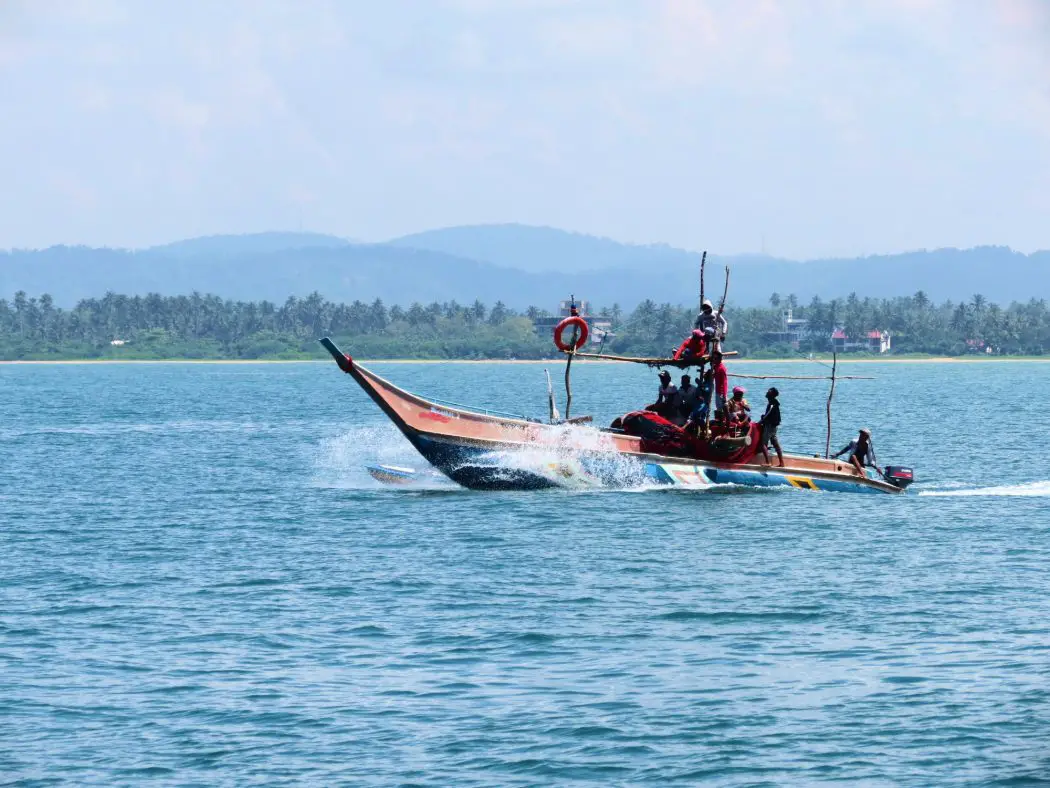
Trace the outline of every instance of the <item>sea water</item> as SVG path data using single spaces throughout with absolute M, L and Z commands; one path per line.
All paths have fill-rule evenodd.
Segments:
M 639 482 L 624 490 L 582 489 L 508 493 L 474 493 L 437 479 L 408 488 L 383 487 L 363 471 L 369 461 L 425 466 L 375 406 L 334 364 L 0 365 L 0 782 L 20 784 L 621 785 L 707 782 L 711 784 L 1016 784 L 1050 778 L 1050 464 L 1046 458 L 1050 364 L 846 364 L 840 370 L 876 380 L 840 382 L 835 396 L 832 451 L 863 425 L 872 428 L 880 462 L 914 465 L 918 481 L 907 496 L 870 496 L 778 490 L 657 491 Z M 376 364 L 374 370 L 421 394 L 543 417 L 547 406 L 542 365 Z M 593 414 L 599 424 L 655 398 L 655 374 L 632 366 L 574 364 L 573 415 Z M 782 393 L 785 449 L 824 453 L 826 381 L 775 381 Z M 732 364 L 731 373 L 822 376 L 820 364 Z M 770 381 L 741 379 L 756 410 Z

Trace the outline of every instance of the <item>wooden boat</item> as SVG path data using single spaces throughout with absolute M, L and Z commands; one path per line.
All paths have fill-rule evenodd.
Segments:
M 555 424 L 436 403 L 407 392 L 363 367 L 325 338 L 321 341 L 339 366 L 368 394 L 428 462 L 458 484 L 471 489 L 486 490 L 534 489 L 579 486 L 632 486 L 654 484 L 685 488 L 709 488 L 719 484 L 755 487 L 791 487 L 808 490 L 878 493 L 900 493 L 904 488 L 883 479 L 871 468 L 862 477 L 848 462 L 785 453 L 785 468 L 768 465 L 759 456 L 746 463 L 731 463 L 643 452 L 641 438 L 614 430 L 576 424 Z

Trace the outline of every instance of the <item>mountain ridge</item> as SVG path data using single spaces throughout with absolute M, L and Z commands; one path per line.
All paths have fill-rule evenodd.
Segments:
M 315 290 L 334 300 L 375 300 L 404 304 L 449 300 L 495 302 L 500 300 L 517 309 L 532 305 L 553 310 L 570 292 L 598 306 L 616 303 L 629 309 L 645 298 L 677 304 L 695 303 L 700 254 L 663 245 L 633 245 L 560 230 L 519 225 L 489 225 L 429 231 L 370 245 L 319 233 L 263 233 L 192 238 L 139 250 L 67 246 L 0 252 L 0 297 L 9 298 L 20 289 L 32 294 L 48 293 L 63 307 L 110 290 L 132 294 L 210 292 L 228 298 L 282 301 L 289 295 L 304 296 Z M 799 261 L 756 255 L 708 256 L 708 291 L 721 293 L 723 265 L 733 267 L 730 303 L 739 306 L 766 303 L 773 291 L 808 301 L 814 294 L 826 299 L 856 292 L 861 296 L 886 297 L 924 291 L 936 301 L 969 299 L 976 292 L 995 302 L 1025 301 L 1050 289 L 1050 251 L 1026 255 L 998 245 L 964 250 L 949 248 L 862 257 Z M 514 264 L 539 255 L 558 271 L 516 268 Z

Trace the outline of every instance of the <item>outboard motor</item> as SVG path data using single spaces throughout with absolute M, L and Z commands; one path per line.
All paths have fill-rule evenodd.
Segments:
M 908 487 L 914 480 L 913 469 L 909 467 L 895 466 L 886 466 L 884 470 L 884 477 L 886 481 L 902 490 Z

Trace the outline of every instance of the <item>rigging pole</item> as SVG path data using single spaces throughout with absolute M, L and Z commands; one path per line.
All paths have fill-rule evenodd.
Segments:
M 707 253 L 706 249 L 702 255 L 700 270 L 700 302 L 698 305 L 698 312 L 700 311 L 705 297 L 705 290 L 704 277 Z
M 570 347 L 567 358 L 565 373 L 566 405 L 565 403 L 565 420 L 569 422 L 571 409 L 572 395 L 570 377 L 571 365 L 576 352 L 576 348 L 579 336 L 579 328 L 574 324 Z M 570 316 L 578 316 L 578 312 L 573 293 L 570 296 Z
M 826 405 L 827 423 L 826 446 L 824 458 L 828 460 L 830 452 L 830 445 L 832 425 L 832 401 L 835 389 L 837 365 L 837 352 L 833 350 L 833 362 L 831 376 L 831 385 Z

